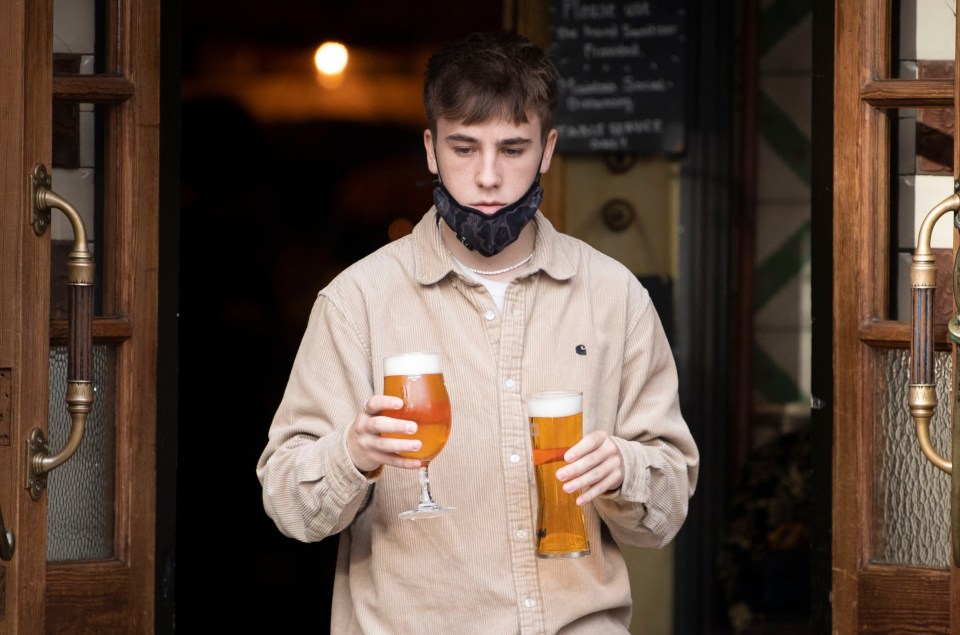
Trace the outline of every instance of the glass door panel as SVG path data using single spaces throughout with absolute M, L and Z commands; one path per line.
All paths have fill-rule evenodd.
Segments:
M 942 568 L 948 568 L 950 560 L 950 479 L 931 464 L 919 450 L 914 427 L 907 406 L 907 388 L 909 381 L 909 350 L 900 348 L 877 350 L 879 374 L 874 397 L 877 405 L 874 453 L 875 483 L 873 507 L 872 562 Z M 941 454 L 949 456 L 949 413 L 939 408 L 931 423 L 931 441 Z M 949 395 L 952 366 L 950 353 L 943 351 L 936 355 L 937 392 L 941 395 Z
M 74 456 L 50 474 L 48 485 L 47 561 L 105 560 L 114 556 L 115 423 L 113 413 L 116 361 L 116 346 L 98 345 L 93 349 L 95 398 L 82 443 Z M 67 349 L 63 346 L 52 346 L 50 352 L 50 409 L 49 430 L 51 439 L 67 439 L 72 423 L 62 402 L 67 383 Z
M 74 456 L 50 474 L 48 484 L 47 560 L 59 562 L 109 559 L 115 556 L 116 402 L 118 345 L 94 343 L 94 406 L 87 420 L 83 440 Z M 80 214 L 95 261 L 94 316 L 103 316 L 105 280 L 111 278 L 110 263 L 104 259 L 111 249 L 110 237 L 105 232 L 106 184 L 110 155 L 106 144 L 108 125 L 115 117 L 115 105 L 55 95 L 53 104 L 52 151 L 52 189 L 72 204 Z M 105 3 L 93 0 L 54 0 L 54 76 L 87 81 L 104 72 Z M 64 213 L 51 215 L 50 235 L 51 241 L 51 321 L 62 323 L 68 319 L 66 262 L 73 245 L 73 229 Z M 50 351 L 49 435 L 51 448 L 60 448 L 70 435 L 71 421 L 63 403 L 67 384 L 67 349 L 57 337 L 52 337 Z M 95 88 L 83 91 L 88 94 L 97 92 Z

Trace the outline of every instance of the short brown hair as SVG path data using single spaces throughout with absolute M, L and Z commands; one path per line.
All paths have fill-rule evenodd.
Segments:
M 429 59 L 425 72 L 424 101 L 429 126 L 435 135 L 437 121 L 442 118 L 470 125 L 484 122 L 501 116 L 515 123 L 527 123 L 531 114 L 536 115 L 541 123 L 544 139 L 553 126 L 553 116 L 558 100 L 558 73 L 552 62 L 539 47 L 525 37 L 507 32 L 474 33 L 447 46 Z

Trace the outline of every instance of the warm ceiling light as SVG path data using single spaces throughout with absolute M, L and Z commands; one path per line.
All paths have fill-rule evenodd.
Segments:
M 336 42 L 326 42 L 317 49 L 314 58 L 315 65 L 319 72 L 325 75 L 337 75 L 343 72 L 348 60 L 348 53 L 347 49 L 343 44 Z

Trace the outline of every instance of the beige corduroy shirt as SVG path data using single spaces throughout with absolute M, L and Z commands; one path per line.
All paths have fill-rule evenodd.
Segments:
M 331 633 L 461 634 L 625 633 L 632 615 L 628 573 L 617 544 L 656 548 L 670 542 L 684 521 L 697 478 L 698 451 L 679 410 L 676 371 L 672 353 L 648 293 L 627 268 L 576 239 L 557 232 L 539 212 L 534 257 L 527 272 L 509 285 L 501 313 L 483 286 L 460 274 L 438 237 L 436 210 L 430 209 L 410 236 L 394 241 L 350 267 L 319 293 L 257 470 L 266 511 L 284 534 L 308 542 L 340 533 Z M 591 554 L 575 559 L 540 559 L 535 556 L 536 490 L 524 396 L 545 390 L 578 390 L 584 394 L 584 432 L 602 428 L 613 436 L 626 462 L 623 486 L 585 506 Z M 399 520 L 397 514 L 416 505 L 418 494 L 417 471 L 388 467 L 372 479 L 356 470 L 346 451 L 345 433 L 369 396 L 382 391 L 382 357 L 408 351 L 439 351 L 452 407 L 453 427 L 447 446 L 430 465 L 432 491 L 438 503 L 458 507 L 446 517 L 415 521 Z

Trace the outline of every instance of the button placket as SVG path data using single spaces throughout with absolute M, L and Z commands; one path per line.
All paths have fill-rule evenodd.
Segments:
M 515 565 L 513 569 L 516 597 L 520 611 L 520 633 L 543 632 L 543 618 L 539 610 L 539 595 L 538 564 L 530 542 L 531 528 L 535 523 L 535 511 L 531 497 L 532 484 L 529 459 L 525 454 L 529 443 L 529 428 L 522 399 L 523 369 L 523 354 L 525 337 L 524 304 L 526 295 L 531 292 L 531 287 L 522 279 L 510 285 L 506 295 L 504 309 L 500 316 L 501 345 L 499 362 L 501 388 L 501 437 L 506 465 L 504 476 L 508 500 L 508 527 L 512 528 L 513 538 L 510 542 L 510 550 Z

